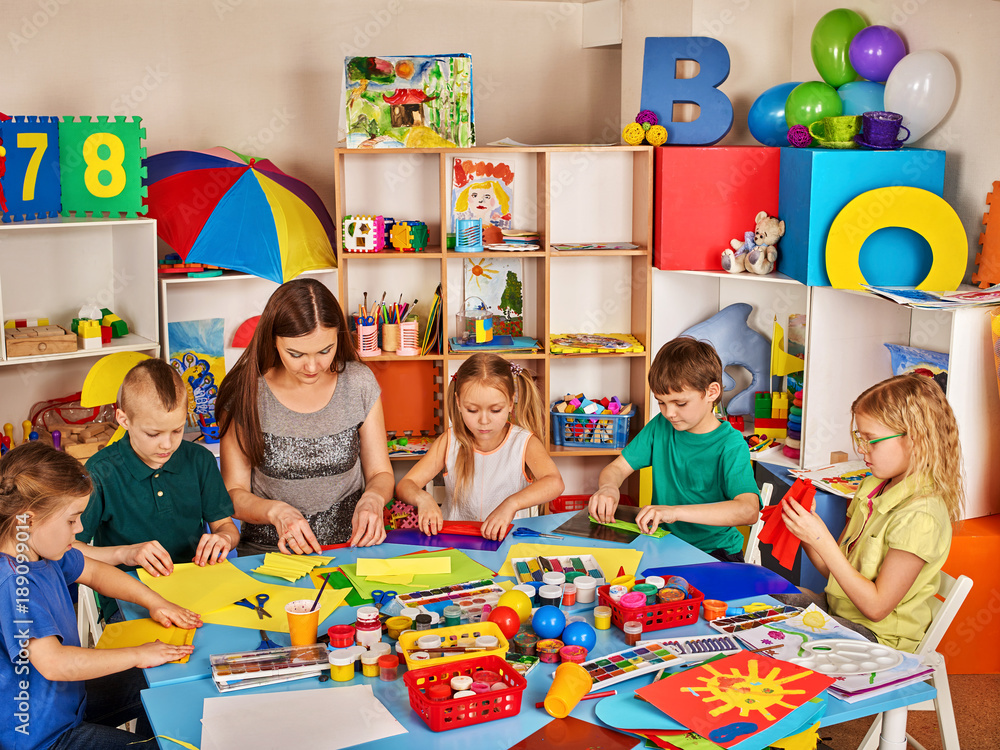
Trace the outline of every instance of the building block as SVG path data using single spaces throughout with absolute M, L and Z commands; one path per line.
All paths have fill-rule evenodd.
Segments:
M 987 210 L 982 221 L 985 231 L 979 234 L 978 242 L 982 249 L 975 257 L 974 261 L 977 266 L 977 271 L 971 275 L 971 282 L 984 288 L 1000 282 L 1000 217 L 993 227 L 991 221 L 992 200 L 1000 187 L 1000 181 L 994 181 L 992 185 L 993 189 L 986 195 Z
M 383 216 L 362 215 L 350 216 L 344 216 L 342 230 L 342 246 L 345 251 L 352 252 L 378 252 L 383 249 L 385 238 Z
M 771 394 L 760 392 L 755 394 L 754 407 L 754 414 L 755 418 L 770 418 L 771 414 Z
M 830 286 L 826 265 L 826 241 L 833 220 L 847 204 L 862 193 L 879 188 L 902 186 L 920 188 L 941 197 L 944 185 L 945 151 L 909 148 L 887 151 L 782 148 L 778 215 L 786 223 L 786 232 L 779 246 L 779 270 L 784 274 L 810 286 Z M 930 267 L 930 249 L 925 239 L 906 228 L 890 227 L 873 234 L 865 243 L 861 253 L 860 266 L 869 284 L 912 286 L 919 284 Z M 866 232 L 866 227 L 860 226 L 857 231 Z
M 722 270 L 721 255 L 733 239 L 742 239 L 747 231 L 753 231 L 755 216 L 761 211 L 788 221 L 779 211 L 779 188 L 782 152 L 795 150 L 753 146 L 711 147 L 680 146 L 655 149 L 654 266 L 662 270 Z M 779 245 L 778 270 L 783 271 L 784 239 Z

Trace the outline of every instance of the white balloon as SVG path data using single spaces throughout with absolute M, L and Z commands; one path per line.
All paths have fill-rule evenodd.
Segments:
M 902 123 L 910 132 L 910 137 L 907 141 L 907 145 L 913 144 L 938 125 L 951 108 L 956 93 L 956 73 L 950 61 L 938 51 L 924 50 L 907 54 L 893 68 L 885 84 L 884 101 L 885 110 L 903 115 Z

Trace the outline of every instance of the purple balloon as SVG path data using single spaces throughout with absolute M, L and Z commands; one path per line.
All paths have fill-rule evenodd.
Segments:
M 855 35 L 849 47 L 849 59 L 852 66 L 860 76 L 870 81 L 885 82 L 893 68 L 906 54 L 905 45 L 897 33 L 886 26 L 875 25 L 864 28 Z

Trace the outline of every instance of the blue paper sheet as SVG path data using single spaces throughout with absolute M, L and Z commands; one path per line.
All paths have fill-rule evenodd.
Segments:
M 643 578 L 652 575 L 665 577 L 671 575 L 680 575 L 708 598 L 726 601 L 746 598 L 758 595 L 780 593 L 798 593 L 798 588 L 774 572 L 762 567 L 743 563 L 716 562 L 682 566 L 649 568 L 642 571 Z

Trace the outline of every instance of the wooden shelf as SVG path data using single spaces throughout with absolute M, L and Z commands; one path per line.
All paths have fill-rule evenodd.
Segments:
M 601 448 L 596 446 L 593 448 L 558 446 L 550 443 L 548 451 L 551 456 L 577 456 L 581 457 L 598 456 L 614 457 L 622 454 L 620 449 Z
M 113 339 L 110 344 L 94 349 L 79 349 L 73 352 L 68 352 L 18 357 L 14 357 L 0 361 L 0 366 L 13 366 L 65 360 L 92 358 L 98 358 L 112 353 L 133 351 L 140 352 L 154 352 L 153 357 L 159 349 L 159 342 L 137 335 L 129 334 L 121 338 Z

